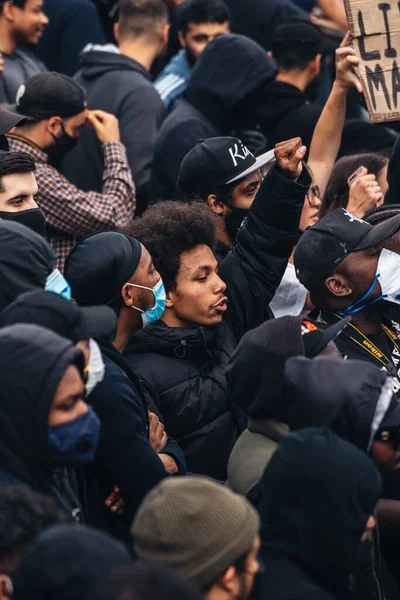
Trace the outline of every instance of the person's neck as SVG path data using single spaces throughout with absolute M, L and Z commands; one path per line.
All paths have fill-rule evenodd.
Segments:
M 296 70 L 297 71 L 289 71 L 279 72 L 276 77 L 276 80 L 282 82 L 289 84 L 295 87 L 303 93 L 309 85 L 309 78 L 307 74 Z
M 145 68 L 146 70 L 150 72 L 153 63 L 158 54 L 158 48 L 155 46 L 144 44 L 142 42 L 130 40 L 126 39 L 127 40 L 120 40 L 119 47 L 121 54 L 135 61 Z
M 14 134 L 18 138 L 22 138 L 22 139 L 32 143 L 36 146 L 41 150 L 43 150 L 43 145 L 42 141 L 41 136 L 35 133 L 32 129 L 22 126 L 17 128 L 10 136 L 11 138 Z
M 221 218 L 217 220 L 217 240 L 225 245 L 229 248 L 231 248 L 233 244 L 231 239 L 225 227 L 224 219 L 222 218 Z
M 160 320 L 169 327 L 173 328 L 190 329 L 194 329 L 198 327 L 198 325 L 189 323 L 180 319 L 180 318 L 176 316 L 172 309 L 166 308 Z
M 367 336 L 377 334 L 381 329 L 381 310 L 378 304 L 374 304 L 353 315 L 351 323 L 362 333 Z
M 204 596 L 205 600 L 232 600 L 232 596 L 229 593 L 229 592 L 224 589 L 220 586 L 214 585 Z
M 124 308 L 122 308 L 119 317 L 118 317 L 116 334 L 115 338 L 113 342 L 114 347 L 122 354 L 130 339 L 135 332 L 142 328 L 142 322 L 141 317 L 138 311 L 136 317 L 132 323 L 132 315 L 129 315 L 129 322 Z
M 8 25 L 3 18 L 0 18 L 0 52 L 3 52 L 7 54 L 12 54 L 16 51 L 17 47 L 17 43 L 10 34 Z

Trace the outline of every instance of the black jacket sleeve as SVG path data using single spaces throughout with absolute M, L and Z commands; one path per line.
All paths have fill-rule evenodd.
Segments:
M 102 424 L 100 439 L 96 459 L 108 479 L 120 488 L 124 503 L 124 510 L 127 518 L 132 519 L 145 494 L 164 478 L 169 476 L 157 454 L 151 446 L 148 436 L 142 402 L 138 394 L 135 395 L 134 390 L 128 378 L 112 374 L 104 379 L 93 391 L 90 396 L 90 401 Z
M 297 182 L 286 177 L 275 164 L 265 178 L 256 197 L 245 221 L 237 235 L 235 245 L 222 263 L 219 271 L 222 279 L 226 282 L 229 300 L 227 316 L 238 341 L 244 333 L 260 324 L 282 278 L 294 246 L 298 238 L 298 228 L 305 196 L 311 184 L 311 178 L 308 169 L 304 168 Z

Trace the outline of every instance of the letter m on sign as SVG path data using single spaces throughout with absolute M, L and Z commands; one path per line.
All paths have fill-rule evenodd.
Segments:
M 358 71 L 362 84 L 371 122 L 395 121 L 400 119 L 400 75 L 399 71 L 400 59 L 400 0 L 381 1 L 377 0 L 344 0 L 349 27 L 352 38 L 352 44 L 360 59 L 360 66 Z

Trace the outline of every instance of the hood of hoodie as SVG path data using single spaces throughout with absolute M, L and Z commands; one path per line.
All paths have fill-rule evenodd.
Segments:
M 11 221 L 0 221 L 0 311 L 12 302 L 21 294 L 39 288 L 44 289 L 47 278 L 52 271 L 56 261 L 56 256 L 45 239 L 32 230 L 18 223 Z
M 144 76 L 150 80 L 150 75 L 144 67 L 130 58 L 122 54 L 116 46 L 109 44 L 102 46 L 89 44 L 84 49 L 80 56 L 80 75 L 85 79 L 94 79 L 108 73 L 118 71 L 126 71 L 137 72 Z
M 20 480 L 36 488 L 44 490 L 49 477 L 48 452 L 48 416 L 55 391 L 69 364 L 76 364 L 81 371 L 85 367 L 82 353 L 69 341 L 44 328 L 29 324 L 19 324 L 0 329 L 0 388 L 1 392 L 0 415 L 0 469 Z
M 348 575 L 354 566 L 361 540 L 368 518 L 373 512 L 381 490 L 380 476 L 371 459 L 353 445 L 324 429 L 305 429 L 284 439 L 274 454 L 262 478 L 262 491 L 258 507 L 261 519 L 262 556 L 267 564 L 270 556 L 281 556 L 303 569 L 320 586 L 337 593 L 348 591 Z
M 265 128 L 274 126 L 289 113 L 300 106 L 308 103 L 307 96 L 300 90 L 294 86 L 285 82 L 273 80 L 254 93 L 257 97 L 256 108 L 257 119 L 260 120 Z
M 197 359 L 207 355 L 213 346 L 217 345 L 218 338 L 222 336 L 219 326 L 210 328 L 199 327 L 194 329 L 189 329 L 169 327 L 161 321 L 157 321 L 135 333 L 125 350 L 124 354 L 128 356 L 130 355 L 150 353 L 158 353 L 167 356 L 173 356 L 177 358 Z
M 272 79 L 275 75 L 277 70 L 275 64 L 258 44 L 249 38 L 239 35 L 229 34 L 217 38 L 208 45 L 197 61 L 188 81 L 185 95 L 187 100 L 209 119 L 217 127 L 223 129 L 231 127 L 233 112 L 237 105 L 256 89 Z
M 284 388 L 284 369 L 286 361 L 293 356 L 304 355 L 304 348 L 301 331 L 302 317 L 294 317 L 290 316 L 270 320 L 258 327 L 246 333 L 243 337 L 231 358 L 227 371 L 228 393 L 231 400 L 245 410 L 252 417 L 259 419 L 271 418 L 280 421 L 286 422 L 285 404 L 283 400 Z
M 289 360 L 286 365 L 285 371 L 288 423 L 291 431 L 307 427 L 327 427 L 365 452 L 368 451 L 378 429 L 391 403 L 393 394 L 391 377 L 373 364 L 363 361 L 323 357 L 312 359 L 297 357 Z

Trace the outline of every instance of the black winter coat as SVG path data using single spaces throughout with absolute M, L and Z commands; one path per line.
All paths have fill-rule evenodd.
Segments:
M 85 495 L 89 524 L 104 529 L 125 541 L 129 541 L 129 528 L 135 513 L 145 494 L 168 475 L 162 463 L 151 446 L 149 441 L 147 405 L 141 391 L 140 384 L 121 354 L 110 344 L 100 342 L 105 366 L 105 375 L 103 381 L 99 383 L 90 395 L 89 400 L 102 423 L 102 428 L 95 462 L 85 469 L 86 486 Z M 116 516 L 103 504 L 113 490 L 114 484 L 119 486 L 124 502 L 124 517 Z M 164 453 L 172 455 L 180 468 L 180 475 L 186 472 L 182 451 L 175 442 L 171 441 L 164 449 Z
M 149 406 L 162 417 L 169 435 L 175 438 L 184 451 L 189 471 L 206 475 L 222 480 L 226 478 L 227 461 L 233 445 L 245 424 L 235 410 L 227 393 L 226 369 L 231 355 L 245 332 L 260 324 L 280 282 L 297 236 L 298 226 L 305 194 L 312 179 L 305 168 L 297 183 L 289 179 L 274 167 L 264 180 L 246 220 L 237 235 L 236 244 L 219 267 L 219 275 L 227 283 L 228 309 L 221 324 L 213 328 L 181 329 L 168 327 L 159 321 L 135 334 L 127 348 L 125 354 L 141 381 Z

